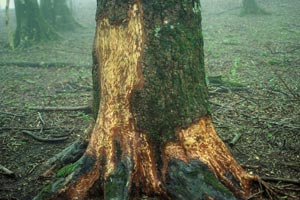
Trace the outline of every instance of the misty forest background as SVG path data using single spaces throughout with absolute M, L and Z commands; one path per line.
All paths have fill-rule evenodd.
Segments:
M 256 0 L 265 13 L 246 15 L 242 13 L 241 1 L 231 0 L 201 0 L 202 7 L 205 62 L 213 120 L 219 135 L 231 149 L 235 157 L 249 172 L 268 178 L 280 178 L 281 187 L 287 187 L 299 196 L 300 164 L 300 112 L 299 108 L 300 94 L 300 11 L 300 0 Z M 75 19 L 80 25 L 74 30 L 57 31 L 59 38 L 55 40 L 42 42 L 26 47 L 11 49 L 9 45 L 9 36 L 5 20 L 5 1 L 0 1 L 0 153 L 0 164 L 13 172 L 12 177 L 0 173 L 0 199 L 31 199 L 50 180 L 40 178 L 39 165 L 52 156 L 59 152 L 78 138 L 84 137 L 83 132 L 93 120 L 88 108 L 92 100 L 92 78 L 91 73 L 96 4 L 96 0 L 74 0 L 69 5 Z M 64 136 L 68 139 L 59 143 L 46 143 L 35 140 L 22 132 L 29 131 L 44 138 Z M 9 30 L 14 31 L 16 26 L 13 4 L 10 10 Z M 44 111 L 42 107 L 63 107 L 57 111 Z M 73 111 L 62 109 L 66 107 L 80 107 Z

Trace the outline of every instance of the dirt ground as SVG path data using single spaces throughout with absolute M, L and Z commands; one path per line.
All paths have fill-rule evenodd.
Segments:
M 205 59 L 207 74 L 222 80 L 216 82 L 211 80 L 209 86 L 211 107 L 214 123 L 220 136 L 229 147 L 236 158 L 249 172 L 265 177 L 281 178 L 286 180 L 274 182 L 277 186 L 283 188 L 291 195 L 300 197 L 300 136 L 300 78 L 300 0 L 279 0 L 257 1 L 270 15 L 240 17 L 239 1 L 231 0 L 222 2 L 217 0 L 203 0 L 202 4 L 203 24 L 203 33 L 205 41 Z M 95 3 L 88 5 L 75 6 L 76 18 L 84 27 L 76 31 L 61 33 L 62 39 L 37 45 L 26 49 L 17 49 L 13 51 L 8 49 L 3 11 L 0 12 L 0 153 L 0 164 L 14 172 L 15 176 L 11 177 L 0 173 L 0 200 L 31 200 L 49 180 L 39 177 L 42 172 L 41 164 L 80 137 L 92 121 L 92 117 L 83 111 L 65 111 L 45 112 L 31 109 L 37 106 L 82 106 L 89 105 L 92 99 L 91 56 L 95 23 L 94 24 Z M 67 141 L 47 143 L 37 141 L 23 133 L 24 129 L 40 136 L 56 138 L 63 135 L 68 137 Z M 241 136 L 234 145 L 229 145 L 236 134 Z M 15 26 L 12 21 L 11 28 Z M 51 65 L 57 62 L 57 66 Z

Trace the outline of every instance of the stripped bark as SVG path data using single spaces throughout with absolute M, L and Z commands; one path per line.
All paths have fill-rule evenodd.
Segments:
M 96 120 L 89 143 L 84 155 L 76 162 L 59 172 L 58 178 L 46 195 L 42 193 L 35 199 L 47 198 L 54 199 L 91 199 L 95 197 L 103 199 L 131 199 L 141 194 L 166 199 L 244 199 L 251 195 L 251 181 L 259 181 L 259 177 L 247 173 L 236 161 L 226 146 L 218 136 L 212 124 L 209 110 L 207 89 L 204 70 L 203 43 L 201 24 L 200 2 L 192 0 L 185 1 L 173 0 L 144 1 L 140 0 L 116 1 L 98 0 L 97 21 L 94 49 L 93 83 L 94 87 L 94 107 Z

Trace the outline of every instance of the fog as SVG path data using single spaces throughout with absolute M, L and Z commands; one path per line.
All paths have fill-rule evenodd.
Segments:
M 5 9 L 6 5 L 6 0 L 0 0 L 0 9 Z M 14 8 L 14 1 L 12 0 L 10 0 L 10 3 L 9 8 Z

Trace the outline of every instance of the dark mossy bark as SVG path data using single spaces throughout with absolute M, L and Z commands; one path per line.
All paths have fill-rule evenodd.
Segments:
M 47 24 L 42 15 L 38 5 L 37 0 L 28 0 L 24 1 L 20 0 L 15 0 L 15 9 L 17 24 L 17 26 L 14 37 L 14 46 L 21 46 L 25 47 L 33 44 L 37 42 L 50 40 L 59 38 L 55 32 L 52 27 Z
M 146 131 L 152 139 L 161 142 L 165 142 L 176 137 L 174 133 L 176 127 L 185 127 L 201 117 L 208 114 L 208 99 L 205 78 L 203 52 L 203 40 L 202 36 L 200 8 L 191 1 L 179 1 L 170 0 L 166 1 L 143 1 L 144 25 L 146 37 L 144 56 L 142 67 L 142 73 L 145 80 L 145 84 L 142 90 L 135 90 L 132 99 L 132 108 L 137 120 L 137 127 L 141 130 Z
M 68 6 L 66 0 L 41 0 L 41 5 L 40 5 L 42 12 L 43 15 L 48 22 L 54 27 L 59 30 L 73 30 L 76 28 L 80 27 L 80 26 L 72 14 L 71 11 Z
M 234 195 L 223 185 L 219 181 L 212 172 L 205 164 L 198 160 L 192 160 L 188 163 L 178 160 L 171 160 L 168 168 L 166 180 L 166 187 L 168 192 L 173 199 L 187 200 L 188 199 L 205 199 L 208 197 L 214 197 L 214 199 L 222 199 L 231 200 L 235 199 Z

